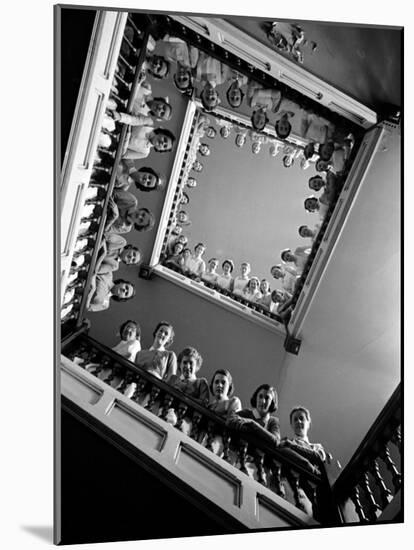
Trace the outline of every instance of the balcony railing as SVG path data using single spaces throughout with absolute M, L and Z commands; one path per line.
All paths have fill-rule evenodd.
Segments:
M 226 424 L 225 420 L 175 388 L 128 361 L 84 333 L 79 333 L 66 343 L 62 351 L 63 371 L 70 372 L 72 380 L 77 379 L 76 387 L 65 391 L 65 382 L 62 383 L 62 393 L 72 399 L 94 409 L 98 409 L 104 392 L 111 391 L 112 406 L 107 400 L 104 407 L 108 416 L 113 409 L 115 401 L 121 399 L 137 410 L 144 410 L 152 414 L 148 418 L 158 422 L 161 427 L 171 430 L 173 425 L 178 437 L 185 443 L 189 453 L 208 461 L 213 454 L 213 468 L 224 469 L 218 478 L 229 477 L 237 480 L 236 486 L 253 485 L 256 494 L 272 508 L 272 502 L 279 511 L 275 515 L 289 517 L 289 525 L 302 525 L 317 522 L 326 525 L 338 524 L 340 520 L 335 506 L 327 477 L 322 465 L 320 475 L 313 474 L 289 456 L 285 456 L 282 449 L 275 448 L 254 435 L 234 430 Z M 252 494 L 252 487 L 244 489 L 247 495 Z M 239 503 L 242 509 L 243 497 L 239 494 Z M 82 388 L 78 383 L 83 379 Z
M 340 506 L 344 521 L 348 523 L 358 522 L 363 523 L 382 521 L 389 521 L 396 518 L 400 512 L 400 493 L 402 486 L 401 455 L 401 389 L 399 385 L 348 464 L 335 483 L 333 488 L 335 499 Z
M 90 51 L 82 84 L 81 101 L 75 116 L 67 153 L 62 171 L 62 235 L 64 242 L 62 254 L 61 301 L 61 319 L 64 327 L 74 323 L 80 326 L 97 259 L 99 247 L 105 228 L 107 206 L 114 187 L 118 165 L 121 158 L 127 126 L 117 124 L 114 131 L 108 131 L 105 126 L 105 115 L 110 116 L 107 106 L 109 100 L 115 103 L 120 110 L 130 112 L 138 86 L 139 69 L 144 61 L 149 34 L 147 20 L 143 15 L 140 29 L 129 15 L 121 14 L 112 21 L 114 12 L 98 12 L 92 42 L 96 44 Z M 106 74 L 105 84 L 110 88 L 101 92 L 91 127 L 83 121 L 89 103 L 93 102 L 97 87 L 102 79 L 102 73 Z M 82 172 L 82 185 L 78 185 L 77 159 L 81 155 L 85 141 L 83 133 L 87 133 L 87 161 Z M 74 205 L 69 199 L 75 188 L 77 192 Z M 102 56 L 102 51 L 109 49 L 108 57 Z M 67 228 L 64 220 L 70 217 L 70 222 Z M 123 34 L 127 25 L 129 33 Z

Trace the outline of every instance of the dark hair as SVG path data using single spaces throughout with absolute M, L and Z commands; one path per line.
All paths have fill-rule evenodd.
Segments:
M 292 417 L 295 412 L 300 411 L 304 412 L 305 415 L 309 422 L 311 422 L 311 420 L 310 411 L 306 408 L 302 406 L 298 405 L 299 406 L 295 406 L 291 411 L 289 416 L 290 422 L 291 424 L 292 420 Z
M 151 191 L 160 189 L 163 186 L 164 182 L 163 178 L 161 177 L 159 173 L 158 173 L 150 167 L 142 167 L 136 172 L 141 173 L 148 173 L 152 175 L 156 178 L 156 182 L 154 187 L 148 187 L 144 186 L 137 181 L 133 178 L 136 186 L 139 190 L 146 192 L 150 192 Z
M 130 323 L 134 324 L 134 325 L 136 329 L 136 339 L 139 340 L 140 340 L 141 334 L 141 329 L 140 324 L 133 320 L 128 320 L 121 324 L 121 325 L 119 329 L 119 332 L 122 340 L 122 333 L 125 327 Z
M 200 242 L 198 243 L 196 244 L 198 245 L 195 245 L 194 249 L 201 245 L 205 250 L 206 248 L 206 247 L 204 243 Z
M 180 366 L 181 362 L 185 356 L 186 357 L 195 358 L 197 364 L 196 367 L 197 371 L 201 368 L 203 361 L 203 359 L 201 355 L 194 347 L 188 346 L 183 349 L 179 354 L 177 358 L 178 367 L 181 371 Z
M 164 104 L 164 106 L 169 108 L 168 114 L 167 114 L 161 119 L 168 121 L 171 119 L 172 113 L 172 107 L 170 103 L 163 97 L 155 97 L 154 96 L 153 101 L 158 101 Z M 150 108 L 150 112 L 154 117 L 155 115 L 155 114 Z
M 239 92 L 240 90 L 240 95 L 241 97 L 239 105 L 238 105 L 235 107 L 233 105 L 231 101 L 230 100 L 230 91 L 236 81 L 229 86 L 229 87 L 226 92 L 226 96 L 228 104 L 233 108 L 239 107 L 242 103 L 245 95 L 240 86 L 238 86 Z
M 265 121 L 263 126 L 261 127 L 257 127 L 257 126 L 254 122 L 254 115 L 256 112 L 257 111 L 262 109 L 257 109 L 252 113 L 251 118 L 251 122 L 252 126 L 256 131 L 260 131 L 264 129 L 269 120 L 265 112 L 264 111 L 265 117 Z
M 289 124 L 289 129 L 287 133 L 287 134 L 280 133 L 279 128 L 279 121 L 281 120 L 277 120 L 275 124 L 275 130 L 278 138 L 280 139 L 284 139 L 288 137 L 290 135 L 292 127 L 289 121 L 287 121 L 288 126 Z
M 251 397 L 250 402 L 251 406 L 256 409 L 257 401 L 257 397 L 258 393 L 262 390 L 268 391 L 268 392 L 272 393 L 272 401 L 270 405 L 269 410 L 270 413 L 275 412 L 278 408 L 278 397 L 276 389 L 268 384 L 262 384 L 256 389 Z
M 222 264 L 222 269 L 226 263 L 230 265 L 231 269 L 230 273 L 231 272 L 232 273 L 234 269 L 234 262 L 231 260 L 228 259 L 224 260 Z
M 164 150 L 160 151 L 157 150 L 158 153 L 164 153 L 169 152 L 171 151 L 173 146 L 176 139 L 174 135 L 170 130 L 162 128 L 157 128 L 152 131 L 156 135 L 163 135 L 171 139 L 171 148 L 169 149 Z
M 305 225 L 301 225 L 300 227 L 299 225 L 298 232 L 300 236 L 302 236 L 301 234 L 301 230 L 306 228 L 309 226 Z
M 140 208 L 139 210 L 145 212 L 149 214 L 149 220 L 147 224 L 145 225 L 140 225 L 136 223 L 134 223 L 134 228 L 139 232 L 149 231 L 150 230 L 154 227 L 155 223 L 155 218 L 153 214 L 149 209 L 145 208 Z
M 314 212 L 318 210 L 319 210 L 319 200 L 317 197 L 313 196 L 309 197 L 307 197 L 304 202 L 304 206 L 306 210 L 310 212 Z M 309 200 L 315 201 L 316 199 L 317 207 L 314 209 L 309 210 L 306 205 Z
M 214 373 L 210 383 L 210 390 L 212 394 L 213 392 L 213 383 L 216 376 L 216 375 L 220 374 L 227 377 L 229 381 L 229 389 L 227 393 L 228 398 L 229 396 L 230 398 L 234 391 L 234 387 L 231 373 L 226 369 L 218 369 Z
M 125 283 L 123 284 L 128 284 L 132 286 L 133 291 L 130 297 L 128 298 L 120 297 L 113 295 L 112 294 L 112 299 L 115 301 L 120 302 L 124 302 L 134 297 L 136 293 L 136 290 L 134 284 L 129 281 L 122 279 L 118 279 L 114 281 L 113 280 L 113 285 L 120 284 Z
M 162 59 L 165 64 L 166 68 L 166 71 L 164 75 L 162 76 L 154 74 L 150 67 L 148 67 L 148 71 L 153 78 L 156 79 L 160 80 L 168 76 L 170 68 L 170 64 L 169 61 L 162 56 L 156 55 L 151 56 L 153 57 L 157 57 Z
M 209 264 L 211 261 L 215 261 L 218 262 L 218 259 L 214 257 L 212 258 L 210 258 L 207 263 Z
M 165 344 L 165 348 L 166 347 L 170 346 L 173 342 L 175 335 L 175 333 L 172 324 L 166 321 L 162 321 L 158 323 L 153 332 L 153 338 L 155 338 L 155 336 L 159 328 L 163 326 L 169 327 L 171 330 L 171 335 L 169 341 Z

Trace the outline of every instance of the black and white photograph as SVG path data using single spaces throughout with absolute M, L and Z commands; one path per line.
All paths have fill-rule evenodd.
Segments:
M 62 5 L 54 6 L 55 164 L 55 293 L 56 311 L 54 541 L 57 545 L 232 535 L 272 532 L 274 545 L 282 532 L 334 528 L 339 539 L 345 527 L 363 528 L 404 523 L 401 334 L 401 214 L 403 118 L 403 26 L 360 23 L 355 11 L 352 23 L 258 15 L 210 15 L 197 5 L 197 13 L 133 8 Z

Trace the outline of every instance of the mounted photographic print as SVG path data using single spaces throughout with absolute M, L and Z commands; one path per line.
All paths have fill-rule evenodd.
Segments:
M 56 372 L 56 424 L 55 543 L 72 544 L 243 533 L 402 522 L 400 315 L 400 241 L 402 28 L 213 15 L 55 6 L 56 162 L 57 217 L 58 357 Z

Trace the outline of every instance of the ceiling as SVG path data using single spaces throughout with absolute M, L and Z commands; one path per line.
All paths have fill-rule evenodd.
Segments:
M 330 84 L 341 90 L 377 112 L 381 112 L 389 103 L 401 108 L 402 68 L 402 28 L 303 21 L 295 20 L 303 29 L 308 43 L 302 48 L 304 57 L 303 67 Z M 272 48 L 262 27 L 262 23 L 268 20 L 240 17 L 231 17 L 227 21 L 265 45 Z M 316 50 L 312 52 L 310 45 L 313 40 L 317 45 Z

